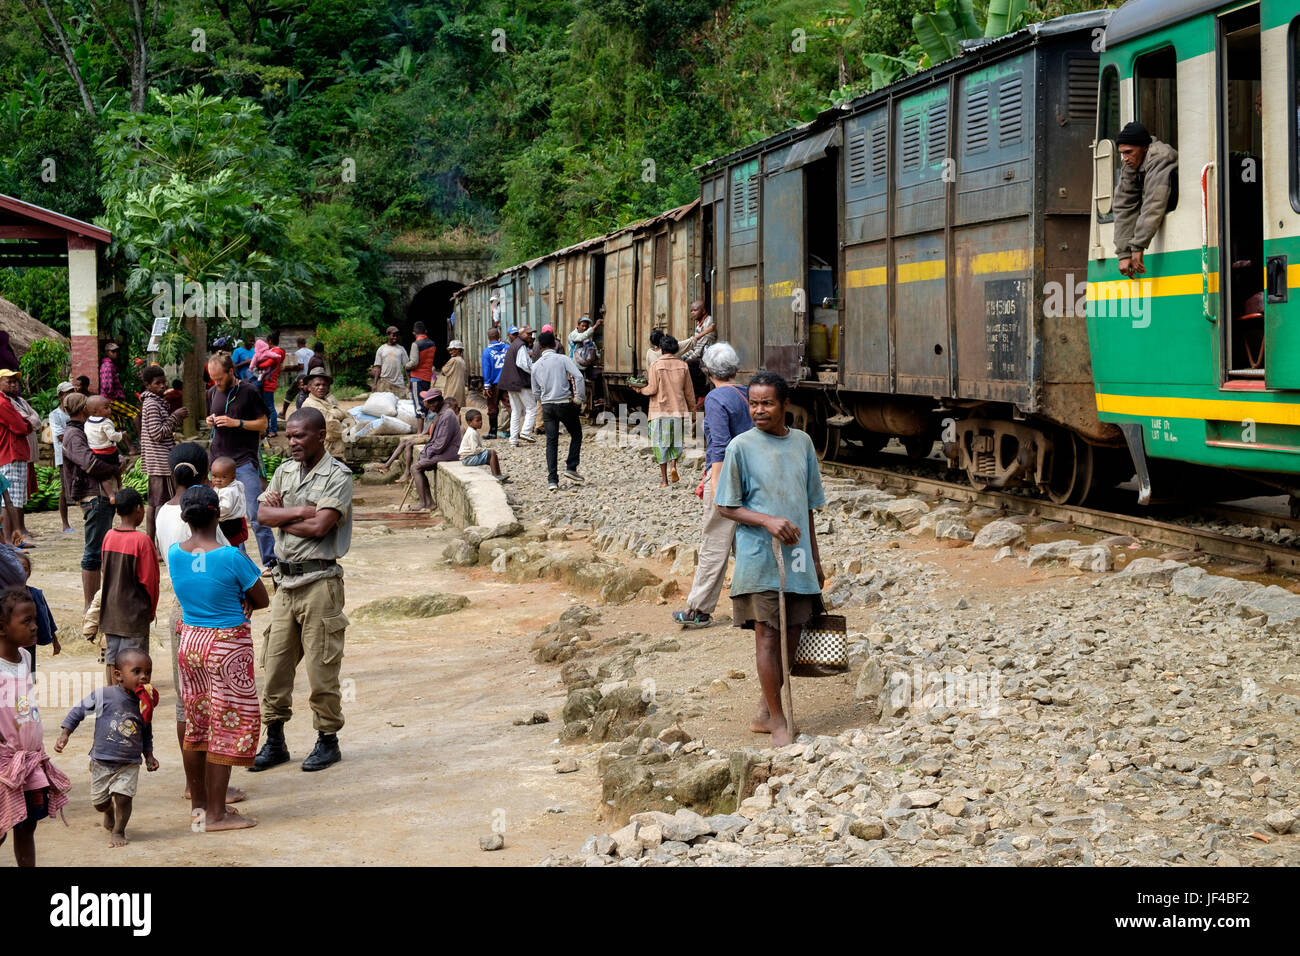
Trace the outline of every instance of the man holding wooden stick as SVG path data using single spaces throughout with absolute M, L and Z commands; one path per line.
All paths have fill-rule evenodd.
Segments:
M 785 746 L 797 735 L 791 705 L 789 661 L 793 658 L 803 625 L 824 611 L 820 593 L 824 580 L 811 512 L 825 503 L 815 450 L 808 435 L 785 424 L 789 385 L 779 374 L 760 371 L 748 384 L 748 403 L 754 428 L 736 437 L 727 448 L 714 500 L 720 515 L 736 522 L 735 561 L 731 589 L 735 626 L 754 630 L 757 668 L 762 691 L 759 710 L 749 726 L 754 733 L 771 733 L 773 746 Z

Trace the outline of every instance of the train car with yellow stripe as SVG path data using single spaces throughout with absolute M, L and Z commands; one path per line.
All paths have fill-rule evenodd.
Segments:
M 1101 54 L 1087 294 L 1089 341 L 1099 419 L 1122 429 L 1136 466 L 1142 498 L 1177 497 L 1186 489 L 1189 466 L 1211 469 L 1221 495 L 1258 485 L 1288 492 L 1295 507 L 1300 463 L 1300 77 L 1300 9 L 1293 0 L 1226 3 L 1203 0 L 1131 0 L 1111 16 Z M 1134 120 L 1178 151 L 1178 191 L 1143 257 L 1144 272 L 1128 278 L 1119 272 L 1114 216 L 1118 131 Z
M 1097 418 L 1084 305 L 1092 196 L 1090 150 L 1096 117 L 1098 67 L 1108 11 L 1065 16 L 997 39 L 968 43 L 960 56 L 816 117 L 814 121 L 701 166 L 703 275 L 721 334 L 738 348 L 744 370 L 774 369 L 796 384 L 799 421 L 829 458 L 847 441 L 875 448 L 898 436 L 911 454 L 929 455 L 937 439 L 952 462 L 978 487 L 1034 486 L 1059 501 L 1081 501 L 1094 486 L 1130 475 L 1121 429 Z

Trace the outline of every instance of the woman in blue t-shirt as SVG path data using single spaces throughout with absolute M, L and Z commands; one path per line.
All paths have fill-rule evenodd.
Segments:
M 256 565 L 240 550 L 217 541 L 219 502 L 216 492 L 202 484 L 187 488 L 181 499 L 182 516 L 192 531 L 191 538 L 171 545 L 166 559 L 169 573 L 182 613 L 178 654 L 180 689 L 185 715 L 183 758 L 196 828 L 210 831 L 249 828 L 257 822 L 227 808 L 225 798 L 232 766 L 251 766 L 257 750 L 260 721 L 249 620 L 252 611 L 268 607 L 270 601 Z

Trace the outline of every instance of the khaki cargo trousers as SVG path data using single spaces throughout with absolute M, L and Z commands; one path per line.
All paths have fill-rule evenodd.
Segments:
M 309 701 L 313 714 L 313 726 L 320 733 L 335 734 L 345 725 L 341 707 L 340 676 L 347 618 L 344 612 L 344 586 L 342 577 L 329 577 L 292 589 L 277 587 L 270 605 L 270 622 L 265 630 L 262 650 L 264 681 L 261 699 L 262 720 L 265 724 L 288 721 L 292 715 L 292 694 L 297 664 L 305 659 L 311 692 Z

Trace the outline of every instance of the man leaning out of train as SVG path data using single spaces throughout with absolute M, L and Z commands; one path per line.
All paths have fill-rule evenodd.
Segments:
M 1131 278 L 1146 272 L 1143 262 L 1144 252 L 1162 223 L 1169 205 L 1176 199 L 1178 155 L 1171 146 L 1152 136 L 1140 122 L 1129 122 L 1117 135 L 1116 142 L 1123 164 L 1119 183 L 1114 196 L 1115 243 L 1120 273 Z

